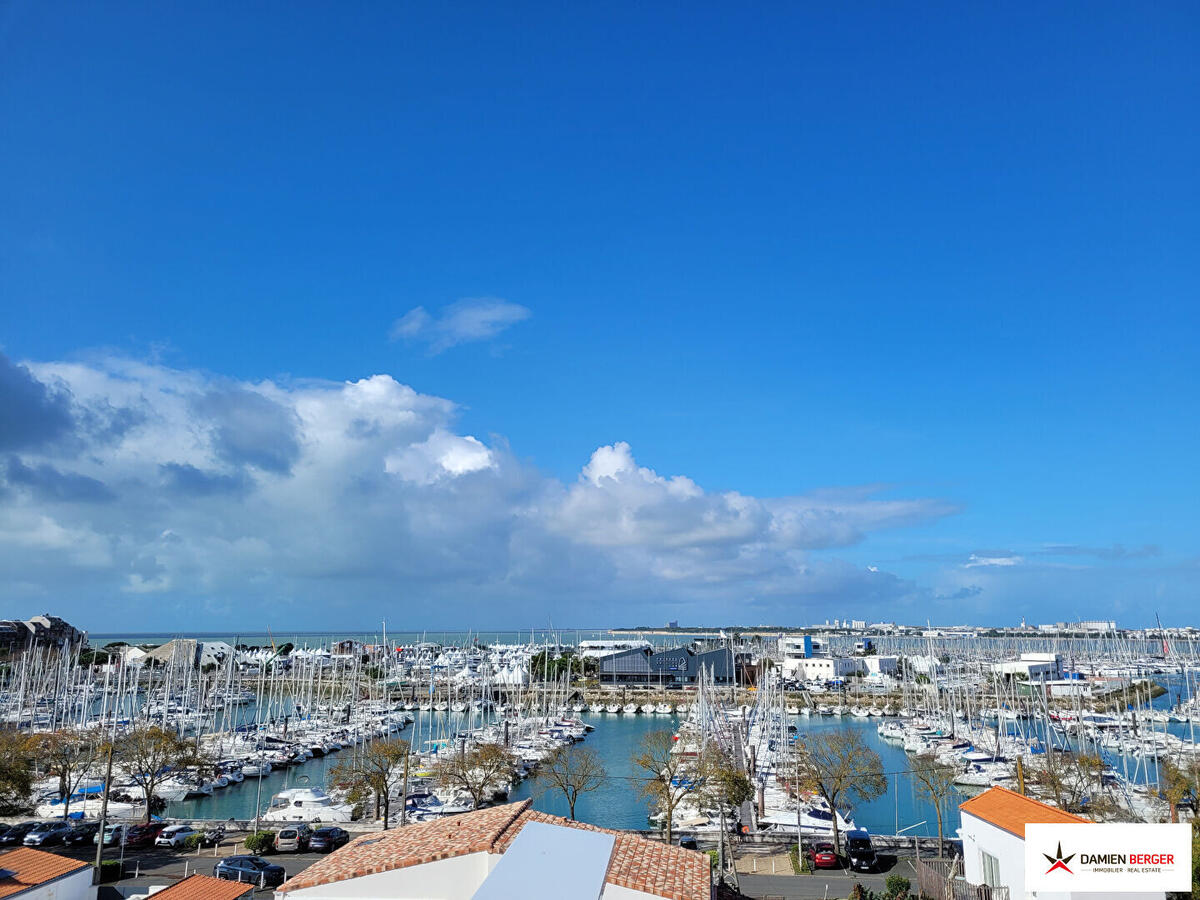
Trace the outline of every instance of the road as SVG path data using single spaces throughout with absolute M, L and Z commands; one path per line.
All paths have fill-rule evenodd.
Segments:
M 757 900 L 776 898 L 783 900 L 819 900 L 848 897 L 855 883 L 878 893 L 884 890 L 886 877 L 881 875 L 859 875 L 851 876 L 832 872 L 812 875 L 773 876 L 769 875 L 739 875 L 740 889 L 745 896 Z

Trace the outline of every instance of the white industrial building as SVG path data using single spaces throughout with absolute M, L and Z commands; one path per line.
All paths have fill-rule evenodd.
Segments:
M 797 661 L 796 670 L 796 677 L 811 681 L 827 681 L 864 673 L 863 659 L 848 657 L 813 657 Z
M 1019 680 L 1046 682 L 1063 680 L 1064 676 L 1061 655 L 1054 653 L 1022 653 L 1019 659 L 1001 662 L 993 665 L 993 671 L 1005 680 L 1011 680 L 1016 676 Z
M 652 650 L 653 648 L 649 641 L 643 640 L 622 640 L 611 639 L 607 640 L 582 640 L 578 645 L 579 656 L 585 658 L 592 658 L 599 659 L 632 649 Z
M 907 665 L 916 673 L 932 676 L 943 673 L 944 668 L 938 657 L 930 655 L 915 655 L 906 658 Z
M 860 661 L 869 675 L 875 675 L 884 676 L 893 675 L 898 671 L 899 661 L 898 656 L 884 655 L 864 656 Z

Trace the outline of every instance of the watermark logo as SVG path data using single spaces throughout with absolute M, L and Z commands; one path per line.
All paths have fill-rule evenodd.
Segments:
M 1102 892 L 1121 893 L 1149 891 L 1188 891 L 1191 886 L 1191 828 L 1185 824 L 1031 824 L 1025 827 L 1025 890 Z
M 1060 840 L 1057 847 L 1056 854 L 1053 856 L 1043 853 L 1047 861 L 1051 863 L 1050 868 L 1046 870 L 1046 874 L 1057 870 L 1061 870 L 1065 871 L 1069 874 L 1073 874 L 1067 864 L 1074 858 L 1075 854 L 1063 857 L 1062 844 Z

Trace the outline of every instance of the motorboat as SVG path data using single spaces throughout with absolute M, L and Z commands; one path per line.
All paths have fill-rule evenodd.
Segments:
M 319 788 L 301 788 L 281 791 L 273 795 L 269 806 L 262 816 L 263 821 L 276 822 L 340 823 L 353 821 L 353 807 L 348 804 L 335 802 L 325 791 Z

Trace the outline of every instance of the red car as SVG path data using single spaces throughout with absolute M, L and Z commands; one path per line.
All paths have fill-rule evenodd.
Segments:
M 813 869 L 832 869 L 841 868 L 841 862 L 832 843 L 822 842 L 809 847 L 807 851 L 808 857 Z
M 166 826 L 159 824 L 133 826 L 129 831 L 125 844 L 128 848 L 146 847 L 153 846 L 157 838 Z

